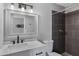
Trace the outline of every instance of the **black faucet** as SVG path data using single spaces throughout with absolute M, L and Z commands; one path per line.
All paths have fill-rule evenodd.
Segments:
M 19 43 L 19 35 L 17 35 L 17 43 Z

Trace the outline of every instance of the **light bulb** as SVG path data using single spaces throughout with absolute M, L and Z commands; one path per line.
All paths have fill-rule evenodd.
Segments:
M 23 12 L 25 10 L 23 6 L 21 9 Z
M 30 9 L 30 13 L 33 13 L 33 9 Z
M 14 5 L 12 3 L 10 7 L 12 9 L 14 9 Z

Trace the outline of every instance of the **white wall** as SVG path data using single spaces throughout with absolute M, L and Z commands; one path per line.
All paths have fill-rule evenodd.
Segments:
M 35 13 L 39 14 L 39 31 L 38 36 L 39 34 L 38 39 L 41 40 L 51 40 L 52 38 L 52 10 L 60 11 L 64 9 L 65 8 L 52 3 L 38 3 L 34 4 L 31 4 L 35 7 L 33 8 Z
M 3 14 L 4 16 L 3 9 L 3 4 L 0 3 L 0 46 L 2 46 L 3 42 L 3 40 L 4 36 L 3 38 L 4 34 L 2 33 L 4 33 L 3 26 L 3 20 L 4 22 Z

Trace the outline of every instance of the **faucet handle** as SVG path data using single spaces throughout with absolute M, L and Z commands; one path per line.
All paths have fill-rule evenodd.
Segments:
M 10 41 L 14 44 L 15 44 L 15 41 Z
M 22 39 L 21 42 L 22 43 L 25 41 Z

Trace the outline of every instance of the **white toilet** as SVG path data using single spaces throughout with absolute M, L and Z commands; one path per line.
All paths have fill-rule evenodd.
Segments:
M 62 56 L 62 55 L 55 52 L 52 52 L 53 48 L 53 40 L 48 40 L 50 41 L 47 40 L 45 41 L 40 41 L 44 44 L 46 44 L 46 49 L 45 47 L 46 53 L 46 55 L 49 56 Z

